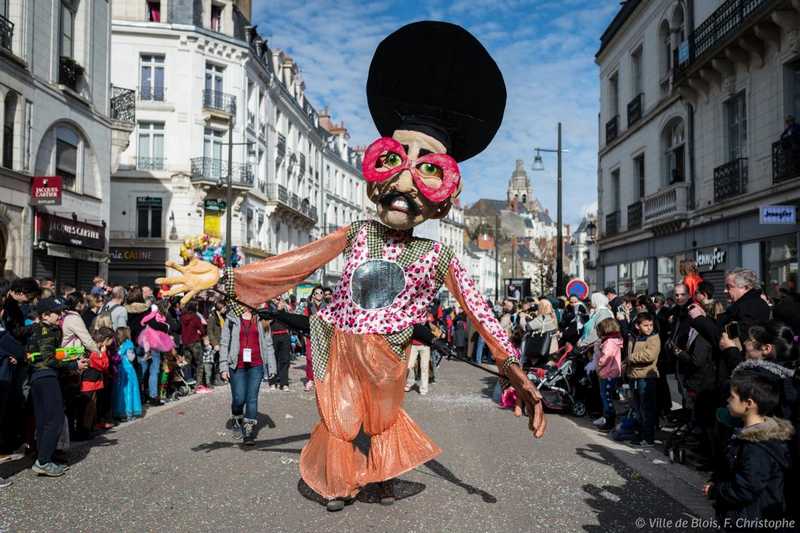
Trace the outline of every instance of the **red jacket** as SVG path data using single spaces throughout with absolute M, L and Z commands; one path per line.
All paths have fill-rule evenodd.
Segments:
M 91 352 L 89 359 L 89 366 L 83 373 L 81 377 L 81 392 L 93 392 L 104 388 L 104 382 L 103 375 L 109 370 L 109 360 L 104 350 L 100 352 Z
M 184 346 L 192 344 L 201 341 L 205 333 L 205 328 L 199 316 L 195 313 L 188 313 L 181 315 L 181 341 Z

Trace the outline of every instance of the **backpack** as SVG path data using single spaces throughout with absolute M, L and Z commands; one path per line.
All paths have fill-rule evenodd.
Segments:
M 113 323 L 112 315 L 112 311 L 120 305 L 116 304 L 109 307 L 106 307 L 96 316 L 92 322 L 92 332 L 98 331 L 100 329 L 104 327 L 114 330 Z

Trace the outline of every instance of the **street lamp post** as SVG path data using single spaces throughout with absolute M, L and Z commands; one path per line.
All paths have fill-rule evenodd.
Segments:
M 532 169 L 534 171 L 543 171 L 544 168 L 540 152 L 557 153 L 557 217 L 556 280 L 556 285 L 555 290 L 556 296 L 560 295 L 563 288 L 563 246 L 562 201 L 562 153 L 569 151 L 562 148 L 562 125 L 559 121 L 557 131 L 557 148 L 553 149 L 535 148 L 536 152 Z
M 249 146 L 256 143 L 250 141 L 239 143 L 233 143 L 233 129 L 234 124 L 231 119 L 228 140 L 228 162 L 226 204 L 226 256 L 225 263 L 226 267 L 231 266 L 232 254 L 232 216 L 233 200 L 232 177 L 233 171 L 232 167 L 233 163 L 233 146 L 237 146 L 244 145 Z

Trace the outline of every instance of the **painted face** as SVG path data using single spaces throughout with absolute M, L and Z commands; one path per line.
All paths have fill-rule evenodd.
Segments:
M 382 222 L 391 228 L 407 230 L 429 219 L 445 217 L 449 210 L 451 198 L 457 195 L 460 190 L 461 181 L 457 163 L 446 152 L 444 145 L 436 139 L 423 133 L 409 130 L 397 130 L 391 138 L 382 138 L 373 143 L 366 151 L 362 167 L 365 178 L 368 182 L 368 196 L 376 204 L 378 215 Z

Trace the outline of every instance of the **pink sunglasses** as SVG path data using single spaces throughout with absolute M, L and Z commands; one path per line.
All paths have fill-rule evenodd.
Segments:
M 461 178 L 457 162 L 451 156 L 444 154 L 428 154 L 412 162 L 400 142 L 390 137 L 382 137 L 371 144 L 366 150 L 362 165 L 363 175 L 368 182 L 381 182 L 393 177 L 406 170 L 411 172 L 414 183 L 420 191 L 429 201 L 439 203 L 450 197 L 458 188 Z

